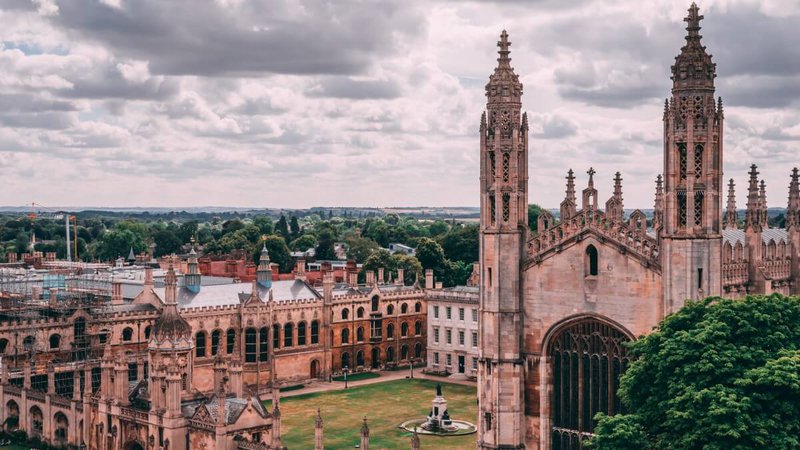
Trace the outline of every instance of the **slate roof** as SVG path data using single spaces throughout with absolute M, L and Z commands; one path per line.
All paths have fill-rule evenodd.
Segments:
M 225 424 L 228 425 L 235 423 L 247 407 L 248 399 L 246 398 L 226 397 L 225 402 Z M 219 397 L 215 394 L 209 400 L 204 403 L 200 402 L 189 403 L 182 405 L 182 412 L 185 417 L 193 417 L 199 407 L 204 405 L 210 414 L 213 422 L 217 422 L 218 404 Z M 263 405 L 263 403 L 259 397 L 255 395 L 250 398 L 250 402 L 259 415 L 263 417 L 268 417 L 269 415 Z
M 762 231 L 761 235 L 763 243 L 767 244 L 772 240 L 774 240 L 776 244 L 783 242 L 788 243 L 788 235 L 786 229 L 775 228 L 771 228 Z M 723 243 L 729 243 L 734 246 L 737 243 L 745 244 L 745 231 L 740 229 L 733 230 L 722 230 Z
M 184 287 L 177 288 L 177 300 L 179 308 L 183 309 L 204 307 L 237 305 L 250 296 L 252 288 L 252 283 L 237 283 L 224 285 L 202 286 L 200 291 L 196 293 Z M 272 281 L 272 287 L 273 299 L 277 301 L 312 299 L 322 298 L 320 294 L 306 283 L 300 280 L 288 280 L 284 281 Z M 267 300 L 269 290 L 258 285 L 258 295 L 263 300 Z M 155 292 L 160 298 L 164 298 L 164 288 L 154 288 Z

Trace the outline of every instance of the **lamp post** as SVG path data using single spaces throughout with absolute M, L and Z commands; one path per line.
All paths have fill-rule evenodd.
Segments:
M 414 359 L 409 357 L 410 380 L 414 378 L 413 374 L 413 365 Z
M 344 380 L 345 384 L 344 388 L 346 389 L 348 388 L 347 377 L 348 370 L 348 366 L 344 366 L 343 368 L 344 374 Z

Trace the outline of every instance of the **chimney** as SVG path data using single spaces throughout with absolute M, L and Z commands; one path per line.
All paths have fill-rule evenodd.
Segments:
M 395 282 L 395 284 L 400 285 L 404 285 L 404 269 L 402 268 L 398 268 L 397 271 L 397 278 Z
M 42 291 L 42 287 L 40 286 L 32 286 L 31 291 L 32 300 L 36 301 L 41 300 Z
M 435 281 L 435 288 L 438 289 L 442 289 L 443 287 L 443 282 L 441 282 L 437 281 L 436 283 Z
M 153 271 L 152 267 L 146 267 L 144 271 L 144 286 L 147 287 L 153 287 Z
M 348 272 L 348 283 L 349 287 L 356 287 L 357 285 L 357 272 Z
M 332 300 L 334 284 L 334 277 L 332 272 L 325 272 L 323 275 L 323 295 L 324 301 L 329 302 Z
M 295 267 L 295 271 L 294 278 L 300 280 L 304 281 L 306 280 L 305 269 L 305 260 L 303 259 L 298 259 L 296 262 Z
M 366 283 L 369 287 L 375 284 L 375 272 L 370 270 L 365 272 L 366 274 Z
M 384 268 L 382 267 L 381 266 L 378 270 L 378 281 L 377 279 L 378 284 L 383 284 L 385 283 L 384 272 Z
M 122 285 L 119 281 L 112 282 L 112 288 L 111 305 L 121 305 L 124 303 L 122 293 Z
M 50 307 L 56 307 L 58 303 L 57 301 L 58 295 L 58 289 L 56 288 L 50 288 L 49 291 L 49 295 L 48 302 Z
M 428 289 L 433 289 L 434 287 L 434 274 L 432 269 L 426 269 L 425 272 L 425 288 Z

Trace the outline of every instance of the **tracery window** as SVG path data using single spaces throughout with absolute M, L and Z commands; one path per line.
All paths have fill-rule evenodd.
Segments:
M 703 209 L 704 191 L 696 191 L 694 199 L 694 221 L 695 225 L 702 225 L 703 217 Z
M 678 204 L 678 212 L 677 210 L 678 218 L 678 225 L 684 228 L 687 224 L 687 210 L 686 193 L 679 191 L 677 196 Z
M 687 151 L 685 143 L 678 143 L 679 163 L 679 172 L 681 181 L 687 179 Z
M 206 333 L 201 331 L 196 334 L 195 342 L 196 348 L 196 357 L 206 357 Z
M 221 335 L 221 331 L 219 330 L 214 330 L 211 335 L 211 355 L 213 356 L 217 355 L 217 354 L 219 347 Z
M 311 322 L 311 338 L 310 342 L 313 346 L 313 344 L 318 344 L 319 340 L 319 322 L 315 320 Z
M 306 323 L 301 321 L 298 325 L 297 330 L 297 345 L 306 345 Z
M 503 216 L 503 221 L 506 222 L 509 220 L 510 214 L 510 194 L 508 193 L 503 193 L 502 199 L 503 203 L 502 208 L 504 209 L 502 210 Z
M 256 362 L 257 343 L 256 330 L 253 328 L 247 328 L 245 332 L 245 362 L 249 363 Z
M 489 214 L 490 222 L 493 226 L 496 222 L 496 203 L 494 194 L 490 194 L 489 199 Z
M 273 327 L 273 349 L 277 349 L 280 348 L 280 334 L 281 328 L 280 324 L 274 324 Z
M 269 342 L 269 329 L 266 327 L 262 327 L 259 331 L 259 361 L 267 361 L 269 352 L 268 348 Z
M 510 166 L 510 155 L 508 152 L 504 152 L 503 155 L 503 163 L 502 161 L 503 167 L 502 166 L 503 174 L 503 179 L 504 183 L 509 181 Z
M 618 396 L 619 380 L 630 362 L 627 350 L 622 344 L 630 340 L 624 333 L 611 325 L 589 317 L 558 332 L 553 338 L 548 348 L 551 358 L 553 381 L 551 416 L 552 422 L 551 436 L 553 449 L 582 449 L 587 433 L 593 433 L 595 425 L 594 417 L 599 411 L 611 415 L 624 412 Z
M 284 347 L 289 347 L 293 346 L 293 334 L 294 330 L 293 325 L 292 323 L 288 323 L 284 325 Z
M 699 178 L 702 176 L 703 168 L 703 153 L 704 149 L 703 145 L 698 144 L 695 148 L 694 163 L 695 178 Z
M 496 177 L 495 153 L 494 151 L 493 151 L 489 151 L 488 153 L 490 169 L 492 178 Z
M 227 354 L 231 354 L 235 352 L 236 336 L 236 330 L 231 328 L 227 330 L 226 335 L 226 350 Z

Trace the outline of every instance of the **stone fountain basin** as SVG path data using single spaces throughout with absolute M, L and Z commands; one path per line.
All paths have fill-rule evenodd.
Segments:
M 455 436 L 466 435 L 474 433 L 477 431 L 477 427 L 473 424 L 469 422 L 458 420 L 452 420 L 452 426 L 456 428 L 454 431 L 446 431 L 442 430 L 438 431 L 430 431 L 422 428 L 422 424 L 426 423 L 426 419 L 414 419 L 403 422 L 398 427 L 412 433 L 415 431 L 421 435 L 448 436 Z

